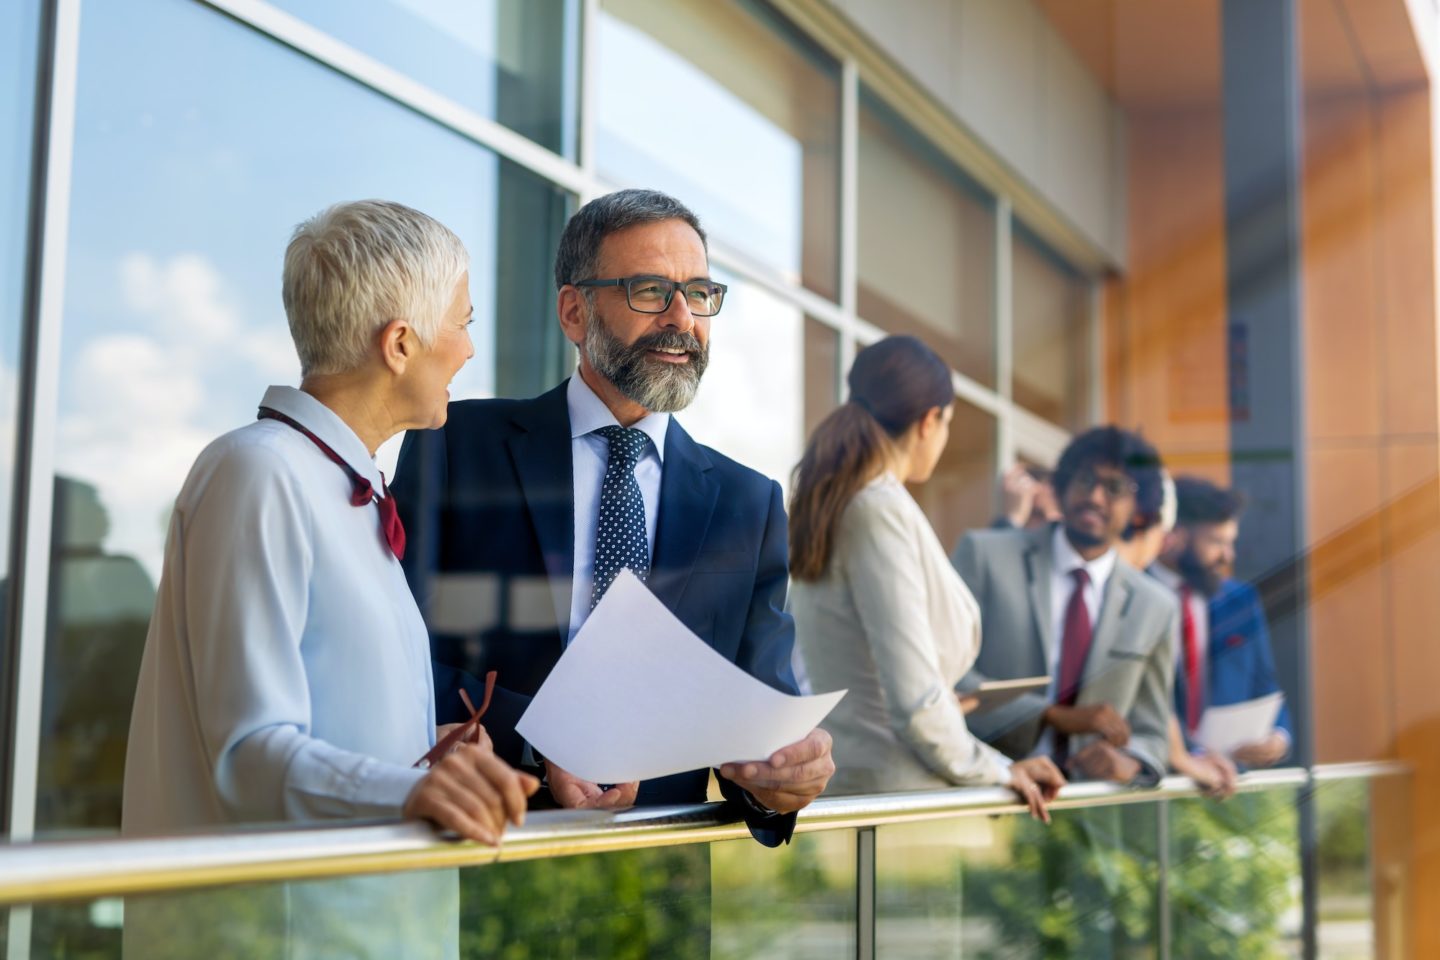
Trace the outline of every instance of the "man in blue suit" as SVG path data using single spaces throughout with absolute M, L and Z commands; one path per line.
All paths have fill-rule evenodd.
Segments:
M 726 286 L 710 279 L 705 235 L 695 215 L 673 198 L 654 191 L 626 190 L 595 199 L 574 215 L 562 235 L 556 260 L 557 310 L 562 331 L 579 350 L 578 374 L 539 398 L 452 402 L 445 430 L 411 433 L 402 452 L 394 490 L 413 545 L 407 563 L 412 586 L 431 625 L 439 722 L 464 719 L 459 689 L 478 695 L 476 677 L 497 670 L 499 686 L 485 724 L 506 760 L 540 769 L 555 803 L 566 808 L 703 802 L 709 773 L 701 769 L 638 784 L 602 785 L 585 782 L 536 754 L 513 730 L 527 703 L 620 569 L 632 569 L 683 623 L 727 659 L 774 688 L 796 692 L 789 665 L 794 627 L 785 611 L 787 526 L 779 484 L 695 442 L 670 415 L 691 403 L 707 363 L 710 320 L 722 307 Z M 740 758 L 718 770 L 721 790 L 764 843 L 788 840 L 796 812 L 822 791 L 833 771 L 828 734 L 819 729 L 768 758 Z
M 1175 684 L 1175 713 L 1188 751 L 1197 752 L 1193 740 L 1205 708 L 1255 699 L 1278 691 L 1268 629 L 1260 599 L 1252 586 L 1231 578 L 1244 496 L 1196 477 L 1180 477 L 1175 480 L 1178 504 L 1178 522 L 1151 574 L 1178 593 L 1182 614 L 1182 635 Z M 1228 759 L 1243 767 L 1269 767 L 1286 758 L 1291 748 L 1289 711 L 1283 707 L 1274 729 L 1261 739 L 1241 747 Z

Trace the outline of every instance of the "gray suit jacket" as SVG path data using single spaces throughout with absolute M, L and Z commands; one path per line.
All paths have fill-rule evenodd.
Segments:
M 1120 561 L 1107 581 L 1076 705 L 1110 703 L 1132 727 L 1128 749 L 1145 767 L 1137 782 L 1155 783 L 1166 769 L 1172 684 L 1178 639 L 1178 610 L 1173 598 L 1154 581 Z M 965 691 L 986 681 L 1048 675 L 1052 651 L 1062 638 L 1053 636 L 1051 621 L 1052 526 L 1032 531 L 998 530 L 975 531 L 962 538 L 953 560 L 981 607 L 982 643 L 976 664 L 958 686 Z M 1028 694 L 1002 707 L 969 718 L 973 733 L 1016 759 L 1033 751 L 1042 733 L 1041 714 L 1049 704 L 1044 694 Z M 1082 749 L 1091 737 L 1076 738 L 1071 750 Z

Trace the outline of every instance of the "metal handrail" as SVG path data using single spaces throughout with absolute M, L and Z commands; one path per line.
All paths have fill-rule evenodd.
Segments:
M 207 886 L 461 867 L 642 848 L 748 838 L 747 827 L 726 815 L 724 805 L 711 803 L 688 806 L 638 808 L 620 812 L 547 811 L 530 814 L 524 827 L 508 829 L 499 849 L 443 837 L 421 822 L 391 822 L 312 828 L 239 830 L 182 837 L 53 841 L 0 847 L 0 905 L 67 899 L 86 899 Z M 818 799 L 799 816 L 797 833 L 963 817 L 1024 813 L 1011 792 L 998 786 Z M 1200 789 L 1186 777 L 1168 777 L 1153 789 L 1134 789 L 1106 783 L 1083 783 L 1067 786 L 1052 806 L 1056 811 L 1200 797 Z M 1307 787 L 1319 781 L 1399 775 L 1408 771 L 1402 764 L 1384 763 L 1250 772 L 1239 779 L 1240 792 Z

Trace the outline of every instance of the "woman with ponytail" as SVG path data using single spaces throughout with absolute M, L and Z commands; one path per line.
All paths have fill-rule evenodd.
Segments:
M 834 737 L 835 774 L 828 793 L 866 793 L 940 788 L 952 785 L 1009 784 L 1037 817 L 1048 821 L 1045 804 L 1066 781 L 1048 757 L 1011 762 L 970 734 L 954 687 L 977 657 L 980 639 L 979 606 L 951 564 L 931 525 L 903 484 L 928 481 L 947 442 L 954 401 L 950 369 L 933 351 L 913 336 L 889 336 L 859 353 L 848 377 L 851 398 L 817 427 L 796 470 L 790 513 L 790 565 L 797 646 L 815 691 L 850 690 L 824 725 Z

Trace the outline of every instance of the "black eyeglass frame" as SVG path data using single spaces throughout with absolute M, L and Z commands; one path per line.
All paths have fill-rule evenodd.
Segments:
M 701 280 L 675 281 L 668 278 L 652 275 L 637 275 L 628 277 L 574 281 L 572 285 L 578 287 L 620 287 L 624 289 L 628 307 L 637 312 L 656 315 L 665 313 L 671 306 L 675 292 L 681 288 L 687 288 L 693 284 L 704 284 L 717 290 L 719 294 L 719 304 L 713 313 L 700 313 L 691 308 L 687 295 L 686 304 L 692 315 L 700 317 L 712 317 L 718 315 L 723 305 L 728 285 L 717 281 L 709 280 Z M 631 297 L 630 285 L 638 281 L 644 281 L 666 285 L 666 291 L 663 304 L 659 309 L 653 310 L 636 307 Z
M 1106 477 L 1095 474 L 1093 467 L 1082 467 L 1071 476 L 1067 487 L 1080 489 L 1087 493 L 1093 491 L 1096 486 L 1100 487 L 1111 501 L 1136 497 L 1139 491 L 1139 484 L 1125 473 Z

